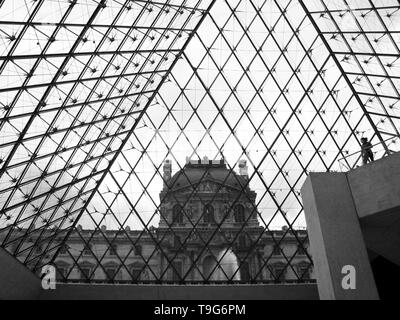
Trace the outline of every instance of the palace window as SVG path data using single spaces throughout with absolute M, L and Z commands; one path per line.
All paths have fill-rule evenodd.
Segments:
M 183 218 L 183 210 L 181 206 L 179 205 L 175 205 L 173 209 L 173 224 L 182 224 L 184 219 Z
M 241 248 L 242 249 L 247 247 L 247 243 L 246 236 L 244 235 L 240 235 L 238 239 L 239 244 L 239 248 Z
M 305 247 L 304 246 L 304 245 L 299 244 L 297 250 L 297 254 L 300 255 L 306 255 L 307 253 L 307 251 Z
M 62 281 L 67 277 L 70 267 L 64 262 L 58 262 L 56 268 L 56 276 L 57 280 Z
M 279 282 L 284 280 L 286 275 L 286 266 L 283 264 L 282 264 L 279 263 L 272 266 L 271 278 L 274 280 Z
M 240 271 L 241 281 L 249 282 L 251 280 L 250 273 L 249 263 L 247 262 L 243 262 L 240 267 Z
M 61 246 L 59 254 L 62 255 L 67 255 L 68 253 L 68 246 L 64 244 L 64 245 Z
M 311 278 L 311 267 L 309 263 L 303 262 L 304 263 L 300 263 L 297 268 L 298 270 L 298 275 L 301 280 L 310 280 Z
M 179 282 L 183 280 L 182 278 L 183 276 L 183 265 L 181 261 L 174 261 L 172 264 L 172 280 L 176 282 Z
M 118 248 L 119 247 L 115 244 L 112 244 L 110 247 L 109 251 L 109 255 L 112 256 L 117 256 Z
M 204 207 L 203 217 L 204 221 L 204 223 L 215 223 L 214 208 L 213 206 L 209 204 Z
M 132 279 L 134 281 L 139 281 L 141 279 L 141 275 L 144 268 L 144 266 L 138 263 L 137 263 L 133 265 L 131 269 Z
M 92 274 L 92 268 L 89 266 L 81 266 L 80 268 L 81 280 L 87 281 L 91 279 L 90 278 Z
M 83 249 L 83 254 L 84 256 L 88 256 L 92 255 L 92 246 L 88 244 L 85 244 L 85 245 Z
M 245 210 L 243 206 L 242 205 L 238 205 L 235 207 L 234 214 L 235 222 L 238 223 L 244 223 L 245 221 Z
M 42 245 L 37 245 L 35 249 L 35 253 L 38 254 L 42 253 L 43 250 Z
M 132 272 L 132 277 L 133 281 L 139 281 L 140 279 L 141 274 L 142 270 L 140 269 L 138 269 L 134 268 L 133 270 L 132 268 L 131 274 Z
M 134 250 L 135 257 L 136 256 L 141 256 L 142 254 L 142 246 L 140 245 L 135 245 Z
M 174 248 L 176 249 L 180 249 L 182 245 L 181 240 L 181 238 L 180 237 L 175 235 L 174 238 Z
M 116 280 L 117 275 L 118 271 L 116 270 L 118 270 L 117 266 L 109 266 L 105 268 L 106 275 L 108 280 Z
M 273 249 L 273 253 L 272 253 L 274 256 L 278 256 L 282 255 L 282 251 L 280 245 L 274 245 Z
M 56 277 L 58 281 L 60 281 L 64 280 L 64 279 L 66 275 L 66 269 L 62 267 L 57 267 Z
M 216 258 L 212 256 L 209 256 L 205 258 L 203 262 L 203 274 L 204 280 L 211 280 L 212 274 L 213 274 L 217 264 L 217 262 Z

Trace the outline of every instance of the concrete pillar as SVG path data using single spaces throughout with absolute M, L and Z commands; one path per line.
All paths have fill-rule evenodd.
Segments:
M 0 300 L 28 300 L 37 299 L 41 292 L 41 280 L 21 263 L 2 248 L 0 248 Z
M 346 174 L 322 173 L 324 174 L 311 174 L 302 189 L 302 194 L 310 241 L 311 251 L 314 263 L 320 297 L 323 300 L 377 300 L 379 297 L 370 264 L 357 213 L 348 183 Z M 343 286 L 343 280 L 346 275 L 342 273 L 345 266 L 351 266 L 355 268 L 356 289 L 345 290 Z

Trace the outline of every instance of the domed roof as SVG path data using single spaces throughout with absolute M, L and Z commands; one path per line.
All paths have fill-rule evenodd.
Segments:
M 241 176 L 229 169 L 223 160 L 219 161 L 212 161 L 205 160 L 201 161 L 191 161 L 186 164 L 184 168 L 175 174 L 168 183 L 168 188 L 172 191 L 195 185 L 201 182 L 211 181 L 229 187 L 240 190 L 245 187 L 248 190 L 248 181 L 247 177 Z

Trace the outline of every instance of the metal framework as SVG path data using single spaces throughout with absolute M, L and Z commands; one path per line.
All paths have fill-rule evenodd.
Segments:
M 64 254 L 73 262 L 62 275 L 64 281 L 75 281 L 72 270 L 79 269 L 87 282 L 95 282 L 98 270 L 106 273 L 106 282 L 118 282 L 117 273 L 126 272 L 129 282 L 253 282 L 282 281 L 282 273 L 293 272 L 295 281 L 304 281 L 313 264 L 307 249 L 307 236 L 300 231 L 305 226 L 299 189 L 310 171 L 340 171 L 342 167 L 353 168 L 360 162 L 360 138 L 367 135 L 374 144 L 377 158 L 399 150 L 400 109 L 400 3 L 396 0 L 313 0 L 183 0 L 135 1 L 97 0 L 2 0 L 0 7 L 0 245 L 35 272 Z M 209 198 L 200 193 L 200 186 L 209 182 L 216 164 L 223 158 L 225 172 Z M 234 186 L 229 199 L 225 200 L 222 219 L 209 223 L 210 205 L 226 197 L 226 185 Z M 280 250 L 280 266 L 273 265 L 277 252 L 264 252 L 268 241 L 278 248 L 289 242 L 297 248 L 293 251 Z M 187 158 L 201 160 L 205 155 L 215 162 L 203 161 L 203 170 L 194 180 Z M 223 266 L 225 259 L 233 252 L 237 260 L 234 272 L 229 274 Z M 197 243 L 197 254 L 185 255 L 186 267 L 177 270 L 195 236 Z M 165 176 L 165 164 L 172 160 L 176 181 Z M 117 264 L 112 275 L 107 270 L 111 251 Z M 168 203 L 176 203 L 180 209 L 174 212 L 175 221 L 170 219 Z M 195 200 L 200 202 L 201 213 L 195 217 L 190 209 Z M 190 188 L 183 199 L 175 190 L 183 184 Z M 205 256 L 210 258 L 211 270 L 205 272 L 202 266 Z M 129 243 L 130 250 L 122 252 L 116 249 L 120 242 Z M 227 231 L 227 222 L 236 217 L 241 222 Z M 249 166 L 246 178 L 238 174 L 244 163 Z M 138 273 L 132 271 L 132 258 L 140 265 Z M 221 255 L 215 253 L 216 242 L 225 248 Z M 93 262 L 88 271 L 85 265 L 89 255 Z M 85 245 L 79 251 L 74 248 L 76 241 Z M 93 247 L 100 242 L 106 247 L 99 251 Z M 222 272 L 222 280 L 212 277 L 217 271 Z M 304 263 L 300 270 L 296 264 L 300 256 Z M 245 202 L 247 214 L 238 212 Z M 145 271 L 149 276 L 144 281 L 141 276 Z M 151 244 L 142 252 L 143 243 Z M 201 277 L 194 281 L 193 273 Z

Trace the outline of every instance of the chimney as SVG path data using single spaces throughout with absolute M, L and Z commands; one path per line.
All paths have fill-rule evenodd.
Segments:
M 166 160 L 164 164 L 163 171 L 164 184 L 170 180 L 171 180 L 172 176 L 172 162 L 170 160 Z
M 239 172 L 240 176 L 242 176 L 246 178 L 250 177 L 249 176 L 247 162 L 246 160 L 240 160 L 239 165 Z

